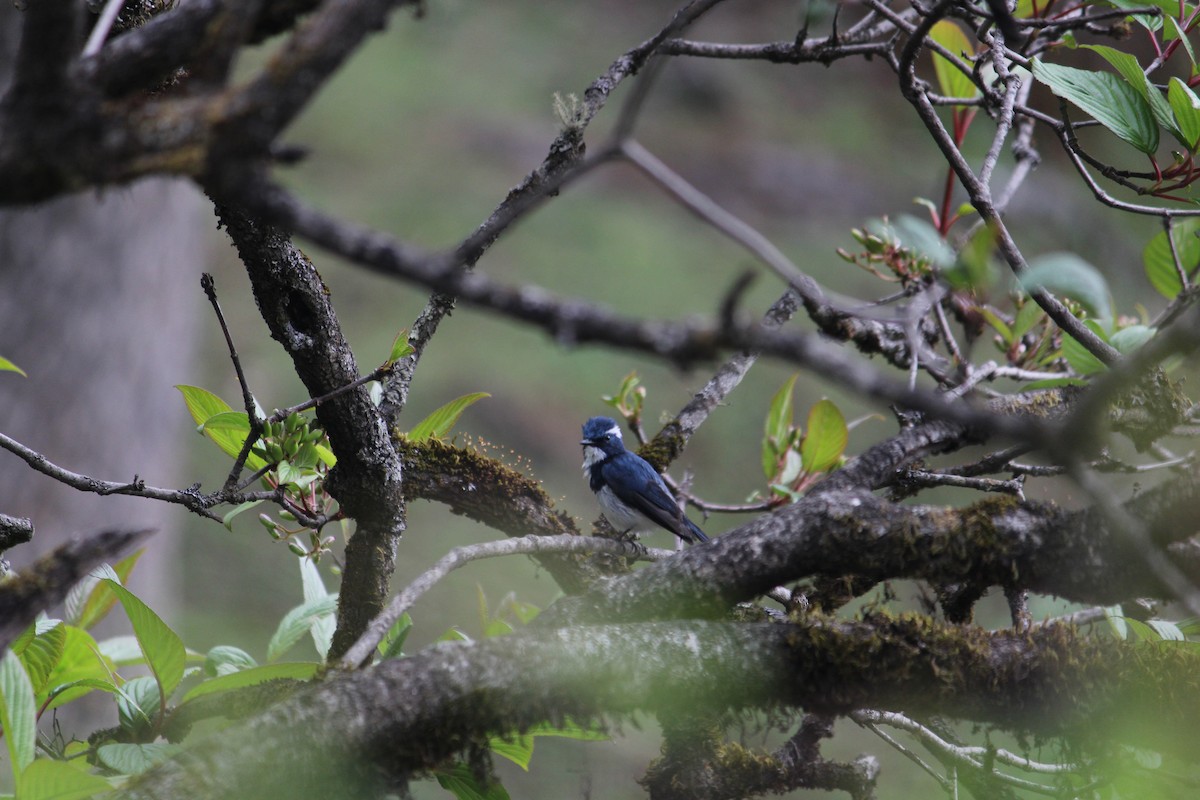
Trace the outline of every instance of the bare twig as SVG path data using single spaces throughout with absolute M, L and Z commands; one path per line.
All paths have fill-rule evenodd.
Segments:
M 394 597 L 388 604 L 369 624 L 358 639 L 340 658 L 338 666 L 343 669 L 355 669 L 368 663 L 372 653 L 387 632 L 421 596 L 451 572 L 476 560 L 523 554 L 568 553 L 606 553 L 610 555 L 655 560 L 673 556 L 674 551 L 650 550 L 634 542 L 603 538 L 568 535 L 554 536 L 531 535 L 527 536 L 458 547 L 451 551 Z

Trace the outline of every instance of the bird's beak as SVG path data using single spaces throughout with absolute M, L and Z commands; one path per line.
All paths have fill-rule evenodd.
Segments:
M 581 446 L 588 446 L 592 444 L 593 443 L 589 440 L 581 440 L 580 443 Z

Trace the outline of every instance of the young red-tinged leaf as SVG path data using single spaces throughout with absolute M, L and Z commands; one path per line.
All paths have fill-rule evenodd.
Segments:
M 1174 299 L 1183 288 L 1165 231 L 1161 231 L 1152 237 L 1143 252 L 1143 261 L 1147 278 L 1156 291 L 1168 299 Z M 1190 217 L 1175 220 L 1171 229 L 1171 237 L 1182 268 L 1185 273 L 1191 273 L 1200 263 L 1200 218 Z
M 14 363 L 8 359 L 0 355 L 0 371 L 9 371 L 18 373 L 24 377 L 28 377 L 24 371 Z
M 1033 58 L 1032 63 L 1034 78 L 1047 85 L 1054 94 L 1075 104 L 1120 138 L 1141 152 L 1151 155 L 1158 149 L 1159 129 L 1149 103 L 1142 93 L 1117 76 L 1106 72 L 1097 72 L 1048 63 Z
M 41 759 L 32 763 L 23 771 L 17 784 L 17 796 L 23 800 L 81 800 L 111 791 L 114 787 L 103 778 L 80 769 L 70 762 L 47 759 Z
M 182 678 L 186 661 L 186 650 L 179 636 L 154 612 L 129 590 L 112 580 L 106 580 L 107 585 L 115 592 L 131 622 L 135 635 L 161 691 L 164 700 L 170 697 Z
M 821 399 L 811 408 L 808 416 L 805 437 L 801 447 L 801 458 L 805 470 L 810 473 L 827 471 L 837 464 L 846 446 L 848 439 L 848 431 L 843 414 L 833 402 L 827 399 Z
M 34 692 L 28 675 L 19 658 L 9 649 L 0 660 L 0 727 L 3 731 L 15 780 L 19 781 L 21 774 L 34 760 L 36 737 L 36 710 Z
M 951 62 L 937 52 L 933 52 L 932 56 L 939 89 L 943 95 L 954 98 L 973 99 L 978 96 L 979 90 L 970 77 Z M 960 56 L 968 62 L 974 51 L 970 40 L 958 24 L 949 20 L 941 20 L 934 25 L 929 34 L 931 39 L 941 45 L 952 54 Z
M 462 413 L 470 406 L 479 400 L 492 396 L 482 391 L 461 396 L 440 407 L 416 425 L 407 435 L 410 441 L 418 442 L 433 438 L 438 439 L 444 438 L 457 422 Z

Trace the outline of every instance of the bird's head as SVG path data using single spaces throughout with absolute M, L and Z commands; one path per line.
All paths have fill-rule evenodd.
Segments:
M 580 443 L 585 449 L 594 448 L 608 455 L 622 452 L 625 448 L 619 426 L 613 419 L 606 417 L 593 417 L 582 426 L 582 438 Z

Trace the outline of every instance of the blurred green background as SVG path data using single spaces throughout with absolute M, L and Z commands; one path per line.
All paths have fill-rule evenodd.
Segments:
M 676 9 L 673 2 L 505 3 L 434 0 L 421 21 L 402 11 L 341 70 L 286 138 L 311 150 L 310 158 L 279 176 L 309 203 L 428 248 L 450 247 L 470 233 L 544 155 L 557 130 L 552 95 L 582 92 L 618 55 L 653 34 Z M 912 198 L 940 196 L 945 167 L 884 63 L 850 60 L 823 67 L 677 59 L 662 72 L 637 127 L 638 138 L 666 163 L 767 236 L 832 292 L 868 299 L 892 290 L 836 257 L 835 247 L 854 247 L 848 231 L 881 214 L 920 213 Z M 565 346 L 491 314 L 462 307 L 443 323 L 418 370 L 403 428 L 459 394 L 483 390 L 493 395 L 467 411 L 458 427 L 460 443 L 475 436 L 510 463 L 529 470 L 585 530 L 598 512 L 579 472 L 579 424 L 590 415 L 611 412 L 599 399 L 635 369 L 648 388 L 647 427 L 677 411 L 711 374 L 708 365 L 686 372 L 629 353 Z M 711 315 L 741 271 L 759 268 L 745 252 L 692 217 L 630 167 L 615 164 L 593 173 L 529 217 L 491 249 L 477 267 L 494 279 L 588 299 L 640 317 Z M 177 626 L 192 648 L 237 644 L 260 658 L 276 622 L 301 599 L 296 560 L 247 514 L 230 531 L 180 513 L 187 564 Z M 1010 211 L 1014 232 L 1029 251 L 1072 248 L 1100 263 L 1118 292 L 1129 286 L 1144 294 L 1138 253 L 1156 226 L 1103 211 L 1087 200 L 1046 141 L 1045 161 Z M 674 469 L 692 472 L 694 490 L 711 501 L 739 502 L 762 484 L 758 444 L 769 399 L 795 369 L 762 362 L 701 431 Z M 529 776 L 501 762 L 501 774 L 513 797 L 643 797 L 635 783 L 656 741 L 629 724 L 613 744 L 540 741 Z M 375 276 L 307 246 L 325 280 L 364 373 L 383 360 L 397 331 L 410 325 L 425 304 L 426 290 Z M 418 604 L 409 649 L 434 641 L 451 625 L 478 636 L 477 585 L 493 604 L 509 593 L 544 608 L 559 594 L 552 580 L 526 559 L 479 562 L 442 583 Z M 253 389 L 265 409 L 293 404 L 306 398 L 281 349 L 269 338 L 227 240 L 215 233 L 213 270 Z M 414 503 L 393 586 L 402 587 L 454 546 L 494 538 L 496 533 L 428 503 Z M 689 35 L 723 41 L 787 40 L 795 36 L 809 5 L 786 2 L 739 2 L 720 7 Z M 822 376 L 801 372 L 796 401 L 799 422 L 813 401 L 828 395 L 851 418 L 880 413 L 852 432 L 850 454 L 894 430 L 885 408 L 848 394 Z M 847 759 L 866 749 L 884 758 L 880 798 L 929 792 L 935 785 L 879 742 L 844 724 L 825 755 Z M 204 385 L 238 406 L 234 375 L 214 321 L 208 325 L 201 372 L 163 377 L 164 381 Z M 194 436 L 188 448 L 194 477 L 210 489 L 221 481 L 228 464 L 216 448 Z M 745 312 L 759 314 L 782 290 L 775 279 L 763 273 L 744 300 Z M 589 130 L 588 141 L 601 142 L 630 86 L 625 84 Z M 749 719 L 743 736 L 749 744 L 781 739 Z M 702 524 L 713 535 L 738 525 L 743 519 L 717 515 Z M 828 10 L 813 6 L 813 34 L 828 31 Z M 990 131 L 981 123 L 969 143 L 978 156 Z M 1033 609 L 1038 617 L 1066 608 L 1049 600 Z M 956 500 L 945 493 L 925 495 L 921 501 Z M 448 796 L 432 784 L 418 796 Z M 666 533 L 648 543 L 669 547 Z

